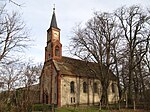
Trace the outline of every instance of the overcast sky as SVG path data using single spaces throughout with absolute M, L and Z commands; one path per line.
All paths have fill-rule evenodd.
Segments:
M 87 21 L 93 16 L 93 12 L 97 11 L 112 12 L 116 9 L 124 5 L 129 6 L 134 5 L 132 4 L 140 5 L 143 7 L 149 7 L 150 5 L 150 0 L 13 0 L 15 1 L 19 4 L 23 4 L 23 7 L 17 7 L 11 4 L 7 1 L 8 5 L 7 6 L 8 10 L 14 10 L 18 11 L 23 14 L 22 17 L 28 28 L 31 29 L 30 32 L 31 38 L 35 40 L 34 42 L 34 46 L 27 50 L 27 57 L 29 57 L 34 60 L 32 61 L 39 62 L 44 62 L 44 50 L 46 45 L 46 41 L 47 29 L 49 28 L 54 5 L 52 4 L 55 4 L 56 12 L 57 25 L 61 30 L 61 42 L 63 46 L 63 55 L 68 56 L 70 56 L 67 51 L 67 47 L 69 44 L 69 40 L 72 35 L 72 31 L 74 26 L 79 23 L 82 22 L 83 24 Z M 1 4 L 3 2 L 1 1 L 0 1 Z

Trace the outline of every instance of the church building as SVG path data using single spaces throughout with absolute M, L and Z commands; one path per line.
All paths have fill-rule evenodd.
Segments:
M 45 60 L 42 72 L 40 78 L 40 101 L 41 103 L 50 104 L 57 104 L 59 108 L 60 107 L 68 105 L 75 105 L 73 104 L 82 105 L 93 105 L 98 104 L 101 99 L 102 91 L 102 87 L 100 79 L 96 78 L 94 73 L 89 68 L 89 67 L 93 67 L 97 64 L 90 62 L 89 62 L 87 67 L 87 62 L 77 59 L 62 56 L 62 45 L 60 41 L 60 30 L 57 24 L 55 12 L 55 9 L 53 9 L 53 12 L 50 26 L 48 30 L 47 31 L 47 44 L 45 48 Z M 118 101 L 119 93 L 118 95 L 117 81 L 116 83 L 115 77 L 111 71 L 110 75 L 114 78 L 108 82 L 110 82 L 108 89 L 108 99 L 109 103 L 112 103 Z

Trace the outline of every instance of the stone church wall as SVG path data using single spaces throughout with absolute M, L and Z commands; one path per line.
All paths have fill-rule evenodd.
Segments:
M 98 103 L 100 101 L 101 97 L 101 84 L 99 80 L 89 79 L 85 78 L 81 77 L 83 78 L 76 77 L 64 76 L 63 78 L 62 76 L 61 85 L 61 92 L 62 90 L 61 99 L 61 105 L 64 106 L 62 105 L 66 105 L 81 104 L 79 105 L 86 104 L 91 104 Z M 75 92 L 73 93 L 70 92 L 70 85 L 71 81 L 74 81 L 75 85 Z M 88 85 L 88 89 L 86 93 L 83 92 L 83 82 L 86 82 Z M 97 87 L 98 90 L 97 91 L 99 92 L 95 93 L 93 91 L 93 84 L 95 81 L 98 85 L 97 84 L 98 89 Z
M 82 77 L 78 78 L 80 77 L 67 76 L 63 76 L 61 80 L 61 104 L 62 106 L 67 105 L 79 104 L 79 105 L 96 104 L 98 104 L 101 98 L 102 92 L 101 82 L 99 80 L 95 79 L 89 79 Z M 110 84 L 108 88 L 108 95 L 109 103 L 113 103 L 117 101 L 118 101 L 118 91 L 116 82 L 114 82 L 110 81 Z M 70 85 L 71 81 L 74 81 L 75 85 L 75 92 L 73 93 L 70 92 Z M 83 82 L 86 82 L 88 85 L 88 90 L 85 94 L 83 91 Z M 93 84 L 95 81 L 98 85 L 97 84 L 98 89 L 97 87 L 97 91 L 98 92 L 94 93 L 93 88 Z M 115 91 L 116 92 L 112 92 L 112 88 L 111 84 L 114 83 Z
M 40 80 L 42 81 L 40 81 L 41 83 L 41 89 L 43 89 L 43 92 L 47 93 L 45 94 L 50 94 L 50 90 L 51 86 L 50 83 L 51 85 L 50 81 L 51 83 L 51 77 L 49 67 L 48 66 L 44 68 L 44 71 L 42 76 Z
M 53 82 L 52 91 L 52 103 L 57 104 L 57 73 L 55 69 L 53 69 L 52 84 Z

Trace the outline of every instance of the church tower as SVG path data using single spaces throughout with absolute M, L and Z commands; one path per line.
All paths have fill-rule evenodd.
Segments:
M 55 8 L 53 8 L 53 12 L 49 29 L 47 31 L 47 44 L 45 48 L 45 60 L 41 75 L 40 80 L 40 101 L 41 103 L 50 104 L 58 104 L 56 105 L 61 106 L 61 101 L 60 94 L 61 94 L 60 90 L 61 84 L 61 80 L 59 71 L 57 70 L 54 63 L 60 61 L 62 57 L 62 45 L 60 41 L 60 30 L 57 25 L 56 17 L 55 12 Z
M 62 44 L 60 42 L 60 30 L 57 25 L 56 17 L 55 12 L 55 8 L 53 8 L 53 12 L 51 22 L 50 27 L 47 31 L 47 46 L 45 48 L 45 62 L 49 61 L 50 60 L 55 60 L 59 61 L 61 59 L 62 55 Z

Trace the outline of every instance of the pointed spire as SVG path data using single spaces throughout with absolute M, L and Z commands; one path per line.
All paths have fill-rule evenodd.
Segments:
M 55 13 L 55 5 L 54 3 L 53 13 L 51 21 L 50 27 L 58 28 L 57 25 L 57 23 Z

